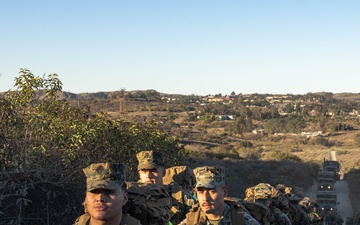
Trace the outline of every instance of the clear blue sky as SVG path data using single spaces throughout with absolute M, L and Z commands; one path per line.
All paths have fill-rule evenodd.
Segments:
M 345 92 L 360 93 L 360 0 L 286 0 L 249 0 L 245 1 L 215 0 L 129 0 L 125 1 L 117 0 L 96 1 L 90 0 L 0 0 L 0 91 L 12 89 L 20 68 L 27 68 L 37 75 L 57 73 L 63 83 L 63 90 L 75 93 L 107 91 L 115 91 L 123 88 L 127 91 L 153 89 L 159 92 L 174 94 L 193 94 L 197 95 L 238 93 L 299 94 L 323 91 L 336 93 Z

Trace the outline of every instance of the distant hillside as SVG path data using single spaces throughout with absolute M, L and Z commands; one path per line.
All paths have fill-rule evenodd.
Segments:
M 85 93 L 81 93 L 77 94 L 69 92 L 62 92 L 59 96 L 60 99 L 72 99 L 83 100 L 98 99 L 113 98 L 120 97 L 123 95 L 130 94 L 128 93 L 133 94 L 139 92 L 143 92 L 145 93 L 151 91 L 155 91 L 153 90 L 136 90 L 132 91 L 123 91 L 125 92 L 119 91 L 105 92 Z M 318 92 L 312 94 L 321 95 L 330 94 L 335 99 L 341 100 L 345 100 L 357 102 L 360 102 L 360 93 L 332 93 Z M 186 95 L 179 94 L 163 93 L 159 93 L 160 97 L 164 97 L 165 96 L 173 98 L 188 96 Z M 266 94 L 271 96 L 273 94 Z M 278 95 L 280 94 L 275 94 Z

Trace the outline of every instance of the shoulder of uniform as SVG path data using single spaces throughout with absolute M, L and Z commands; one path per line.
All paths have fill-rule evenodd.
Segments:
M 122 220 L 121 225 L 141 225 L 141 222 L 137 219 L 133 217 L 128 214 L 123 214 L 123 216 Z
M 260 225 L 260 223 L 253 217 L 248 213 L 247 212 L 243 212 L 244 217 L 245 225 Z
M 89 220 L 90 219 L 90 215 L 87 213 L 85 214 L 84 214 L 78 217 L 75 221 L 74 225 L 86 225 L 86 224 Z
M 185 217 L 185 219 L 181 221 L 178 225 L 186 225 L 187 219 Z
M 232 197 L 231 198 L 227 197 L 225 199 L 224 197 L 225 204 L 229 206 L 229 207 L 240 208 L 244 208 L 240 200 L 240 199 Z
M 179 184 L 172 182 L 172 183 L 164 185 L 163 185 L 168 192 L 174 193 L 176 192 L 183 191 L 182 185 L 181 187 Z

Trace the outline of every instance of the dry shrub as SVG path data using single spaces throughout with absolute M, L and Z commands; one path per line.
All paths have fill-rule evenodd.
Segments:
M 232 146 L 228 145 L 222 145 L 224 146 L 219 146 L 214 148 L 211 150 L 206 152 L 205 155 L 209 158 L 223 159 L 227 158 L 234 159 L 240 159 L 240 158 L 239 154 L 235 151 L 234 151 Z
M 275 151 L 271 153 L 271 157 L 276 160 L 290 160 L 298 162 L 301 162 L 301 159 L 297 156 L 293 154 L 287 152 L 279 151 Z
M 247 140 L 258 141 L 260 141 L 268 137 L 266 136 L 268 135 L 263 135 L 251 133 L 246 133 L 248 134 L 243 134 L 243 138 Z
M 238 148 L 237 153 L 238 151 L 238 155 L 242 158 L 250 160 L 259 160 L 261 157 L 264 150 L 261 148 L 246 148 L 242 147 L 244 148 Z
M 286 136 L 276 135 L 272 135 L 270 136 L 269 137 L 269 141 L 272 142 L 276 142 L 274 143 L 279 142 L 286 139 Z

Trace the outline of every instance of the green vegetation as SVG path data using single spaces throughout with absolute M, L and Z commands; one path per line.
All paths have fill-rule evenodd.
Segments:
M 186 156 L 185 151 L 179 147 L 179 139 L 175 136 L 170 136 L 163 131 L 157 122 L 138 124 L 132 122 L 110 119 L 103 113 L 92 114 L 88 111 L 72 107 L 67 101 L 57 101 L 57 95 L 63 85 L 56 74 L 40 77 L 34 76 L 28 69 L 21 69 L 15 84 L 17 90 L 0 96 L 0 182 L 1 197 L 0 206 L 1 224 L 72 224 L 76 217 L 84 211 L 81 206 L 85 193 L 85 178 L 82 173 L 82 169 L 91 163 L 108 161 L 115 162 L 122 162 L 128 164 L 128 180 L 136 180 L 136 167 L 137 163 L 135 155 L 138 151 L 151 149 L 163 152 L 168 166 L 182 163 Z

